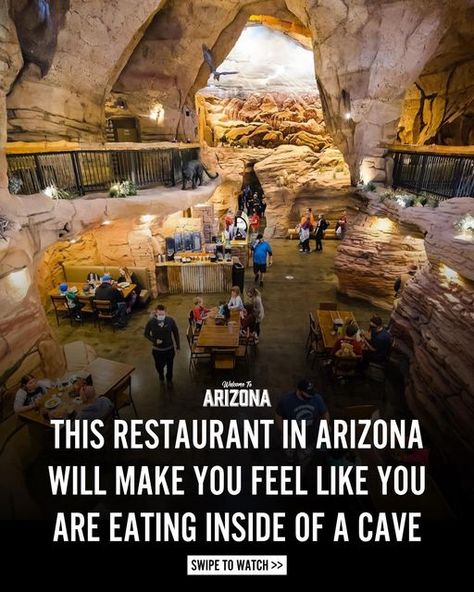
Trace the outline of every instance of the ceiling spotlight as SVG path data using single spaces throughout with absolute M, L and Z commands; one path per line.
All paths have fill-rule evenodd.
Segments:
M 104 226 L 109 225 L 113 222 L 110 221 L 112 220 L 106 219 L 105 218 L 101 224 L 101 226 Z
M 70 244 L 74 244 L 77 243 L 77 239 L 74 238 L 69 240 Z
M 352 117 L 351 112 L 346 112 L 344 116 L 346 120 L 350 120 Z

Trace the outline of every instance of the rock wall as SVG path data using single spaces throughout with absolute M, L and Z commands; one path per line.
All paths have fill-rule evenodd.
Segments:
M 344 239 L 338 247 L 335 267 L 339 283 L 339 291 L 349 296 L 366 300 L 377 306 L 391 310 L 395 299 L 394 284 L 397 277 L 407 273 L 412 265 L 422 266 L 426 261 L 426 257 L 423 236 L 419 229 L 411 225 L 401 224 L 387 216 L 373 216 L 361 212 L 349 217 L 348 230 Z
M 217 66 L 224 60 L 252 14 L 269 16 L 290 24 L 296 22 L 304 33 L 308 30 L 312 38 L 318 84 L 328 129 L 350 168 L 353 183 L 359 180 L 361 163 L 368 157 L 364 182 L 371 175 L 383 176 L 383 169 L 369 164 L 383 156 L 382 142 L 393 142 L 405 92 L 420 75 L 456 16 L 459 22 L 465 19 L 469 0 L 386 0 L 375 3 L 370 0 L 360 0 L 356 2 L 295 0 L 169 0 L 145 0 L 136 5 L 124 0 L 109 2 L 70 0 L 58 38 L 46 75 L 36 63 L 28 62 L 8 96 L 9 138 L 19 140 L 95 139 L 103 137 L 105 116 L 103 106 L 113 86 L 110 106 L 119 95 L 128 107 L 122 114 L 137 116 L 142 124 L 142 136 L 147 139 L 187 139 L 196 128 L 193 112 L 195 93 L 205 85 L 210 72 L 202 57 L 202 42 L 212 50 Z M 159 103 L 164 117 L 162 123 L 150 119 L 149 114 Z
M 270 148 L 285 144 L 309 146 L 316 152 L 322 152 L 328 148 L 334 148 L 334 144 L 326 129 L 320 100 L 317 94 L 270 93 L 263 94 L 251 94 L 241 97 L 219 97 L 201 93 L 196 96 L 196 102 L 200 127 L 200 140 L 211 146 L 220 144 L 243 147 L 252 146 Z M 339 166 L 344 167 L 344 161 L 341 153 Z
M 65 362 L 61 347 L 51 333 L 40 296 L 46 301 L 46 294 L 60 278 L 60 263 L 71 255 L 73 262 L 116 264 L 121 262 L 154 269 L 154 255 L 160 247 L 161 227 L 169 216 L 209 199 L 217 186 L 217 181 L 194 190 L 166 189 L 145 190 L 133 197 L 118 199 L 108 199 L 94 195 L 73 200 L 52 200 L 42 194 L 22 197 L 10 196 L 3 202 L 5 212 L 14 223 L 5 240 L 0 240 L 0 295 L 2 303 L 2 314 L 0 318 L 0 384 L 9 387 L 17 383 L 21 375 L 27 371 L 36 371 L 51 377 L 61 376 Z M 105 219 L 113 223 L 108 226 L 99 226 Z M 74 244 L 64 240 L 73 238 L 78 241 Z M 65 234 L 65 226 L 71 229 Z
M 336 271 L 342 291 L 388 307 L 393 296 L 392 260 L 398 269 L 416 259 L 426 257 L 426 262 L 405 287 L 391 315 L 391 330 L 396 339 L 396 349 L 407 358 L 408 368 L 406 379 L 406 399 L 414 414 L 422 418 L 439 448 L 453 464 L 463 465 L 474 452 L 474 384 L 472 380 L 474 353 L 470 345 L 474 312 L 474 236 L 460 235 L 456 225 L 465 215 L 473 211 L 472 198 L 458 198 L 442 202 L 438 208 L 419 207 L 403 208 L 393 202 L 381 203 L 378 194 L 369 194 L 367 198 L 360 201 L 361 212 L 338 249 L 336 259 Z M 416 232 L 424 236 L 423 242 L 417 237 L 417 250 L 413 249 L 413 240 L 407 241 L 408 230 L 414 238 Z M 426 255 L 422 255 L 423 244 Z
M 398 126 L 397 141 L 407 144 L 424 144 L 469 145 L 474 143 L 474 59 L 472 49 L 474 42 L 474 6 L 467 10 L 463 18 L 457 20 L 446 33 L 433 57 L 425 66 L 415 84 L 410 87 L 405 97 L 402 115 Z
M 201 156 L 212 170 L 218 170 L 224 180 L 212 198 L 217 215 L 222 215 L 228 207 L 236 208 L 237 197 L 242 187 L 242 181 L 246 163 L 255 162 L 254 170 L 265 193 L 267 205 L 266 214 L 267 226 L 264 234 L 269 237 L 285 237 L 290 226 L 294 227 L 294 207 L 298 200 L 311 200 L 313 207 L 318 208 L 318 197 L 326 191 L 330 193 L 335 188 L 347 187 L 349 180 L 347 172 L 337 170 L 340 165 L 340 152 L 336 149 L 328 149 L 319 155 L 306 146 L 298 146 L 282 145 L 275 149 L 256 148 L 204 147 L 201 151 Z

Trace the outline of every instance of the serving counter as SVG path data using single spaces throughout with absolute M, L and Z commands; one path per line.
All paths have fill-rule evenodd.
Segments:
M 196 294 L 205 293 L 230 292 L 232 285 L 232 262 L 223 261 L 223 262 L 200 261 L 202 260 L 185 263 L 170 261 L 156 264 L 156 274 L 159 293 L 177 294 L 182 293 L 192 293 Z

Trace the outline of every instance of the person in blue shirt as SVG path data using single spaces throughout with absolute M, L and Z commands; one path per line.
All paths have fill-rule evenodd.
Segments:
M 275 413 L 275 424 L 281 433 L 283 430 L 283 420 L 291 420 L 306 424 L 306 448 L 302 449 L 288 449 L 287 454 L 292 461 L 297 462 L 305 466 L 309 463 L 314 455 L 315 450 L 314 446 L 320 422 L 322 419 L 329 421 L 330 417 L 327 407 L 321 395 L 317 394 L 313 385 L 310 380 L 302 379 L 297 385 L 296 390 L 282 397 L 277 406 Z
M 267 270 L 267 257 L 269 268 L 272 264 L 272 250 L 270 244 L 264 240 L 262 234 L 258 234 L 255 243 L 251 246 L 253 257 L 253 267 L 255 278 L 255 283 L 259 283 L 260 287 L 263 287 L 263 277 Z
M 385 363 L 389 358 L 392 346 L 393 340 L 392 336 L 384 326 L 381 317 L 377 316 L 373 316 L 370 320 L 370 330 L 368 335 L 363 337 L 367 348 L 364 354 L 364 361 L 366 365 L 370 362 L 381 363 Z

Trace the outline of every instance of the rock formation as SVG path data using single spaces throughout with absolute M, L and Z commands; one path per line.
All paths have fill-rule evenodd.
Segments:
M 329 149 L 319 155 L 306 146 L 282 145 L 275 149 L 255 148 L 245 148 L 239 149 L 227 147 L 202 148 L 202 156 L 211 168 L 219 171 L 224 180 L 212 198 L 217 214 L 222 215 L 228 207 L 236 208 L 238 194 L 241 190 L 245 166 L 249 163 L 254 163 L 254 170 L 265 193 L 267 205 L 266 214 L 267 226 L 265 232 L 268 237 L 285 237 L 289 227 L 295 224 L 294 208 L 299 199 L 310 199 L 315 208 L 318 208 L 318 196 L 337 187 L 347 186 L 349 182 L 347 170 L 336 171 L 340 165 L 340 152 L 335 149 Z
M 408 365 L 406 380 L 406 398 L 411 409 L 416 416 L 424 418 L 431 435 L 452 463 L 462 464 L 473 453 L 474 393 L 472 374 L 474 355 L 470 345 L 472 321 L 474 317 L 474 236 L 468 234 L 461 237 L 455 225 L 468 213 L 472 213 L 472 198 L 459 198 L 442 202 L 438 208 L 420 207 L 401 208 L 395 201 L 380 203 L 380 196 L 370 193 L 368 199 L 360 202 L 361 212 L 354 220 L 349 219 L 349 229 L 345 239 L 338 248 L 336 266 L 340 290 L 353 296 L 357 296 L 388 308 L 393 304 L 393 282 L 397 274 L 408 269 L 413 262 L 425 262 L 412 280 L 407 283 L 392 313 L 391 330 L 396 339 L 396 350 L 406 357 Z
M 145 0 L 137 5 L 121 1 L 119 11 L 115 3 L 70 1 L 57 38 L 54 56 L 46 55 L 39 63 L 50 66 L 45 76 L 36 62 L 27 62 L 8 96 L 10 138 L 18 140 L 103 139 L 105 130 L 104 104 L 113 86 L 115 98 L 123 98 L 121 114 L 137 117 L 143 124 L 145 139 L 181 136 L 185 141 L 195 128 L 193 105 L 196 92 L 205 86 L 210 71 L 202 56 L 202 42 L 211 49 L 218 65 L 224 60 L 252 14 L 266 15 L 286 23 L 298 23 L 300 35 L 308 30 L 312 39 L 317 78 L 326 122 L 337 147 L 343 152 L 354 182 L 360 178 L 359 166 L 365 157 L 382 157 L 381 143 L 394 139 L 405 92 L 421 74 L 425 65 L 434 54 L 454 17 L 465 18 L 468 0 L 409 0 L 373 2 L 369 0 L 347 3 L 341 0 L 313 2 L 305 0 L 174 0 L 164 3 L 157 0 Z M 163 106 L 164 120 L 160 128 L 148 117 L 157 103 Z
M 264 94 L 252 94 L 241 97 L 221 98 L 207 94 L 198 94 L 196 98 L 199 119 L 203 124 L 200 130 L 202 140 L 214 147 L 220 143 L 235 146 L 260 146 L 270 148 L 284 144 L 305 145 L 320 153 L 327 148 L 333 148 L 334 144 L 326 129 L 319 96 L 315 94 L 278 93 L 270 93 Z M 336 166 L 344 166 L 342 153 Z M 205 113 L 200 113 L 201 108 Z

